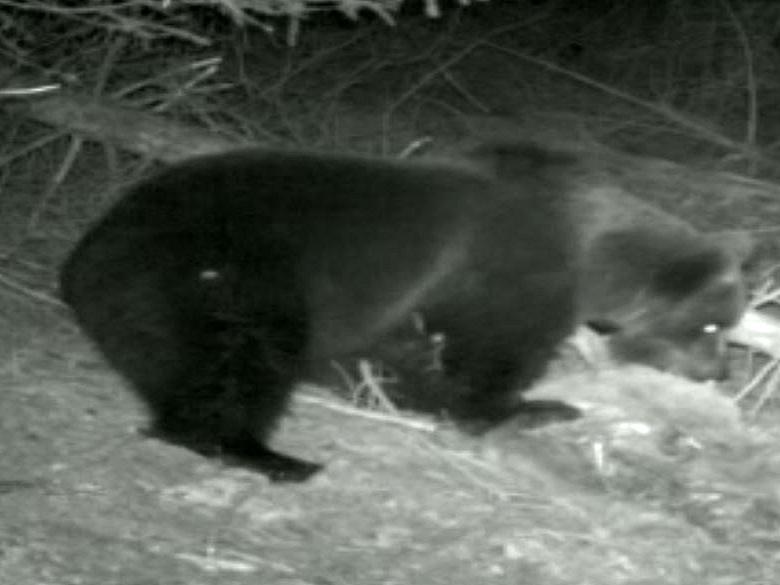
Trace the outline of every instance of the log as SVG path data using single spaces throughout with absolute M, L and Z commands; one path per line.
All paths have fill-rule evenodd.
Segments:
M 43 86 L 42 82 L 24 78 L 15 77 L 9 85 L 32 88 L 26 97 L 22 90 L 4 90 L 1 103 L 12 115 L 25 117 L 99 141 L 108 143 L 120 149 L 166 163 L 170 163 L 196 155 L 218 152 L 248 144 L 244 142 L 191 126 L 177 123 L 166 118 L 135 110 L 109 100 L 54 88 L 42 96 L 36 94 L 34 88 Z

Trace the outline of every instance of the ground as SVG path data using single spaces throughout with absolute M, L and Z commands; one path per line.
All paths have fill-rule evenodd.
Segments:
M 304 388 L 276 441 L 285 450 L 328 465 L 310 484 L 283 486 L 144 436 L 147 414 L 84 340 L 56 297 L 56 268 L 71 245 L 114 196 L 116 186 L 141 173 L 138 158 L 90 141 L 83 143 L 44 126 L 1 113 L 0 125 L 10 129 L 3 147 L 0 216 L 0 585 L 410 584 L 655 585 L 767 585 L 780 582 L 780 452 L 775 428 L 780 415 L 770 399 L 755 419 L 737 419 L 731 399 L 749 368 L 741 368 L 729 385 L 705 388 L 644 371 L 561 372 L 539 391 L 615 397 L 621 407 L 576 424 L 524 433 L 509 426 L 478 440 L 406 415 L 377 420 L 352 409 L 327 391 Z M 621 158 L 612 165 L 640 194 L 708 229 L 748 229 L 759 239 L 762 265 L 777 263 L 776 225 L 780 222 L 776 154 L 768 137 L 777 134 L 776 112 L 759 107 L 775 99 L 772 17 L 755 12 L 758 1 L 735 14 L 752 43 L 748 52 L 729 15 L 677 1 L 667 22 L 649 37 L 601 20 L 584 21 L 496 3 L 439 23 L 414 20 L 392 31 L 379 23 L 366 28 L 313 23 L 303 28 L 298 49 L 286 50 L 262 37 L 222 40 L 211 48 L 134 45 L 112 52 L 95 36 L 80 37 L 86 49 L 61 62 L 58 48 L 50 60 L 90 81 L 91 71 L 107 71 L 108 90 L 137 87 L 123 94 L 126 104 L 233 135 L 288 144 L 396 155 L 417 139 L 445 149 L 468 133 L 520 132 L 652 157 L 637 167 Z M 224 56 L 226 65 L 216 78 L 181 95 L 185 64 L 217 54 Z M 701 397 L 681 416 L 681 393 Z M 760 94 L 758 110 L 745 105 L 753 89 Z M 116 59 L 101 69 L 94 61 L 107 53 Z
M 445 433 L 441 435 L 334 413 L 314 403 L 299 403 L 278 440 L 286 449 L 328 462 L 327 470 L 308 485 L 278 486 L 246 471 L 226 468 L 186 451 L 138 436 L 146 417 L 110 373 L 68 363 L 61 354 L 35 364 L 36 378 L 23 371 L 6 377 L 3 402 L 2 433 L 3 445 L 0 491 L 2 583 L 310 583 L 314 584 L 467 583 L 770 583 L 766 576 L 778 574 L 778 507 L 769 502 L 766 517 L 740 509 L 723 518 L 709 517 L 728 508 L 695 498 L 688 484 L 653 495 L 661 480 L 652 477 L 632 493 L 613 479 L 601 478 L 587 462 L 575 469 L 572 455 L 532 449 L 507 455 L 484 452 L 484 445 Z M 754 506 L 757 493 L 720 495 Z M 555 457 L 568 463 L 565 471 L 551 464 Z M 743 480 L 741 487 L 756 490 L 750 480 Z

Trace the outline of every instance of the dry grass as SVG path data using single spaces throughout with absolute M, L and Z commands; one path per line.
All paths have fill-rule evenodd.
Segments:
M 0 444 L 0 583 L 19 585 L 46 583 L 371 583 L 698 584 L 766 584 L 780 581 L 777 408 L 773 375 L 763 376 L 761 391 L 746 384 L 768 358 L 740 356 L 734 387 L 714 389 L 645 370 L 568 370 L 537 388 L 537 392 L 576 398 L 591 408 L 590 418 L 529 432 L 508 425 L 477 441 L 420 417 L 354 409 L 322 392 L 306 391 L 277 439 L 286 450 L 328 462 L 327 471 L 309 485 L 284 488 L 138 435 L 146 416 L 85 346 L 57 304 L 53 282 L 57 263 L 88 222 L 111 202 L 116 186 L 144 172 L 150 164 L 112 147 L 0 113 L 4 136 L 0 149 Z M 764 266 L 776 264 L 780 218 L 778 147 L 777 25 L 780 9 L 771 2 L 670 2 L 666 15 L 650 29 L 625 15 L 640 4 L 617 0 L 601 15 L 554 7 L 482 6 L 452 14 L 440 25 L 409 18 L 393 31 L 383 23 L 342 30 L 311 19 L 295 50 L 280 49 L 273 34 L 239 31 L 193 12 L 159 12 L 152 3 L 89 3 L 76 19 L 57 3 L 0 1 L 0 44 L 17 65 L 54 74 L 22 90 L 54 83 L 243 140 L 398 155 L 411 143 L 442 151 L 472 134 L 521 133 L 603 152 L 616 176 L 634 191 L 708 229 L 746 229 L 756 237 Z M 385 404 L 375 380 L 363 379 L 354 388 Z M 745 420 L 731 399 L 741 389 L 755 418 Z M 773 314 L 774 291 L 756 287 L 764 311 Z M 151 17 L 127 17 L 123 10 L 144 5 Z
M 129 2 L 113 0 L 91 0 L 75 4 L 62 0 L 0 0 L 0 9 L 9 13 L 0 23 L 11 33 L 6 40 L 7 45 L 12 46 L 28 42 L 35 33 L 31 30 L 22 32 L 14 21 L 18 19 L 27 23 L 38 23 L 42 19 L 50 19 L 79 26 L 100 34 L 109 35 L 118 32 L 144 42 L 167 40 L 181 41 L 204 47 L 212 44 L 208 28 L 200 31 L 202 22 L 223 18 L 237 28 L 255 29 L 274 35 L 278 23 L 282 22 L 288 44 L 293 47 L 298 41 L 303 21 L 326 12 L 337 12 L 352 21 L 358 21 L 362 16 L 371 15 L 390 26 L 395 24 L 395 13 L 401 8 L 402 0 L 155 0 L 136 0 Z M 428 18 L 436 18 L 442 15 L 438 0 L 425 0 L 423 9 Z

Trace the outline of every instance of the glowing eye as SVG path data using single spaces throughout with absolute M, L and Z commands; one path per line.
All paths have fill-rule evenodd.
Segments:
M 718 333 L 721 329 L 721 328 L 718 324 L 712 323 L 708 323 L 702 327 L 702 332 L 705 334 L 709 334 L 709 335 Z
M 200 280 L 205 281 L 213 281 L 218 279 L 221 277 L 221 273 L 219 271 L 212 269 L 205 269 L 200 272 L 199 276 Z

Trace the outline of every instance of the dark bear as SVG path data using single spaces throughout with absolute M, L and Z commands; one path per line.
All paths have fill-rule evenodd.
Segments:
M 321 467 L 271 450 L 267 441 L 289 400 L 293 387 L 311 363 L 365 351 L 417 313 L 423 314 L 427 329 L 444 335 L 443 367 L 453 381 L 452 392 L 438 393 L 423 409 L 442 413 L 470 428 L 488 428 L 525 407 L 517 392 L 541 375 L 561 341 L 581 322 L 609 333 L 616 356 L 706 377 L 720 359 L 719 330 L 734 323 L 742 309 L 742 284 L 735 255 L 692 230 L 661 227 L 602 221 L 616 208 L 603 202 L 616 195 L 589 180 L 586 165 L 575 155 L 521 143 L 489 145 L 470 151 L 458 161 L 400 161 L 252 149 L 196 158 L 173 166 L 133 187 L 79 243 L 61 270 L 62 297 L 110 364 L 128 380 L 151 410 L 154 434 L 165 440 L 256 469 L 276 480 L 304 480 Z M 633 223 L 642 213 L 627 214 Z

